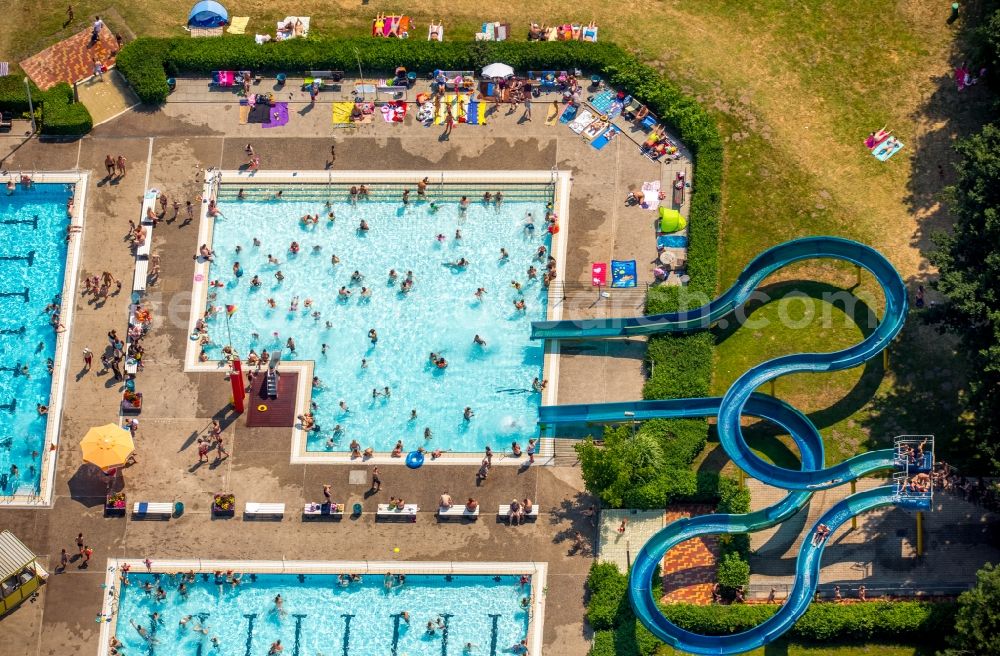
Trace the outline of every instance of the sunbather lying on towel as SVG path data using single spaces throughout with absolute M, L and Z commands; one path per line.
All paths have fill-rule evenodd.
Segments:
M 868 149 L 873 149 L 891 135 L 891 131 L 887 131 L 884 127 L 876 132 L 871 132 L 865 141 L 865 144 Z

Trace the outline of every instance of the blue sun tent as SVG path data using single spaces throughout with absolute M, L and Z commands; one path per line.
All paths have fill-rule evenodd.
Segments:
M 228 23 L 228 12 L 221 4 L 212 0 L 204 0 L 199 2 L 191 9 L 188 19 L 188 27 L 209 28 L 223 26 Z

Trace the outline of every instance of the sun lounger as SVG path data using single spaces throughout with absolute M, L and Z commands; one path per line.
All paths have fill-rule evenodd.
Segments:
M 595 117 L 590 111 L 585 109 L 577 115 L 577 118 L 569 124 L 570 129 L 577 134 L 583 133 L 581 132 L 594 121 Z
M 510 504 L 500 504 L 498 511 L 498 519 L 501 521 L 506 521 L 510 514 Z M 539 516 L 539 506 L 536 504 L 532 506 L 531 511 L 524 515 L 525 519 L 537 520 Z
M 304 519 L 321 519 L 325 518 L 335 520 L 339 520 L 343 518 L 345 504 L 336 502 L 330 503 L 305 503 L 303 513 Z
M 376 513 L 376 520 L 397 520 L 415 522 L 419 509 L 417 504 L 406 504 L 401 508 L 394 506 L 390 507 L 389 504 L 379 504 Z
M 174 510 L 174 503 L 170 502 L 135 502 L 133 506 L 132 515 L 133 519 L 155 519 L 168 520 L 172 517 Z
M 468 510 L 465 505 L 457 504 L 450 507 L 440 506 L 437 514 L 439 518 L 444 519 L 458 518 L 475 520 L 479 517 L 480 509 L 478 506 L 473 510 Z
M 309 31 L 310 17 L 304 17 L 288 16 L 283 20 L 277 22 L 276 40 L 279 41 L 299 37 L 307 37 Z
M 263 517 L 282 518 L 285 510 L 285 503 L 268 503 L 246 502 L 244 510 L 244 519 L 255 519 Z

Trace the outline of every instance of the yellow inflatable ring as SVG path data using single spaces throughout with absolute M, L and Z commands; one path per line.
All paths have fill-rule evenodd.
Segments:
M 268 406 L 264 404 L 261 404 L 257 406 L 257 410 L 260 412 L 264 412 L 268 410 Z

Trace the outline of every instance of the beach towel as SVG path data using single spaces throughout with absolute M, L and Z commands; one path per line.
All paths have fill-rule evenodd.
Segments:
M 283 126 L 289 122 L 288 103 L 284 102 L 278 102 L 268 108 L 269 121 L 263 124 L 263 128 L 273 128 Z
M 559 119 L 560 123 L 566 124 L 575 119 L 578 112 L 578 106 L 570 104 L 565 109 Z
M 476 34 L 476 40 L 486 41 L 490 41 L 494 40 L 494 29 L 495 23 L 489 22 L 484 22 L 480 32 Z
M 661 184 L 659 180 L 648 182 L 644 182 L 641 189 L 645 198 L 642 208 L 649 210 L 658 210 L 659 206 L 659 193 L 661 188 Z
M 606 286 L 607 282 L 607 264 L 604 262 L 596 262 L 592 264 L 592 286 Z
M 385 121 L 390 123 L 403 121 L 407 112 L 407 104 L 404 102 L 391 102 L 381 106 L 381 112 Z
M 582 40 L 586 42 L 596 42 L 598 34 L 598 26 L 588 27 L 583 28 Z
M 475 100 L 470 100 L 465 110 L 466 116 L 466 122 L 471 125 L 486 125 L 486 104 Z
M 226 31 L 232 34 L 244 34 L 250 19 L 249 17 L 232 17 L 230 24 Z
M 239 124 L 247 124 L 249 116 L 250 110 L 251 109 L 249 105 L 240 103 L 242 104 L 239 107 Z
M 619 131 L 616 127 L 612 126 L 592 141 L 591 144 L 594 148 L 600 150 L 616 137 Z
M 235 71 L 217 71 L 213 73 L 213 83 L 218 86 L 223 87 L 233 86 L 235 82 Z
M 636 260 L 620 261 L 612 260 L 611 267 L 612 281 L 611 288 L 631 288 L 636 287 Z
M 890 138 L 875 147 L 872 151 L 873 156 L 880 161 L 885 162 L 900 150 L 903 148 L 904 144 L 900 141 L 896 139 Z
M 592 139 L 603 132 L 609 125 L 607 121 L 599 119 L 590 124 L 583 130 L 582 135 L 587 139 Z
M 431 41 L 435 40 L 439 42 L 443 41 L 444 34 L 444 30 L 443 25 L 431 23 L 428 27 L 428 40 Z
M 287 16 L 284 20 L 277 22 L 276 40 L 280 41 L 290 39 L 299 36 L 304 37 L 308 36 L 309 31 L 310 17 Z M 301 32 L 296 35 L 295 26 L 297 22 L 301 22 Z M 287 29 L 286 26 L 290 24 L 293 26 L 292 29 Z
M 687 247 L 688 239 L 687 235 L 661 235 L 657 237 L 657 248 L 683 248 Z
M 572 123 L 569 124 L 569 127 L 574 133 L 579 134 L 594 121 L 595 117 L 589 110 L 583 110 Z
M 332 119 L 332 123 L 336 125 L 350 124 L 351 120 L 351 114 L 354 106 L 354 102 L 333 102 Z
M 556 104 L 550 104 L 547 115 L 545 119 L 545 125 L 555 125 L 558 120 L 560 112 L 560 107 Z

